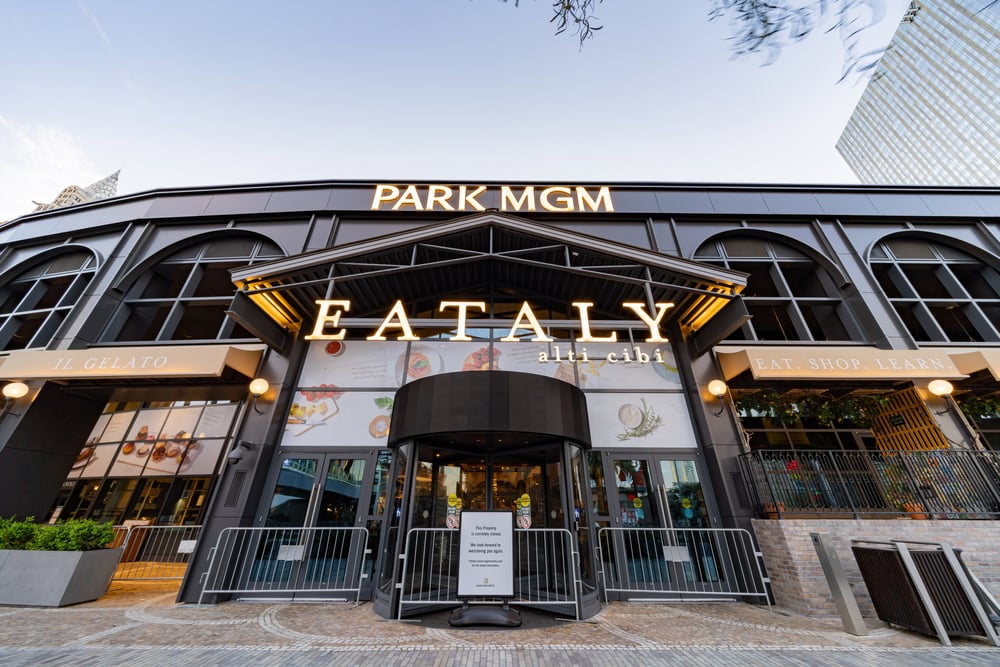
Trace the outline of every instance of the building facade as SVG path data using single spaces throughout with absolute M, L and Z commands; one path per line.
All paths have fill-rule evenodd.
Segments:
M 1000 181 L 1000 5 L 990 0 L 925 0 L 912 3 L 837 143 L 838 151 L 863 184 L 995 185 Z
M 715 586 L 728 576 L 716 547 L 656 544 L 657 574 L 636 574 L 638 544 L 615 544 L 616 534 L 790 525 L 796 520 L 929 518 L 991 526 L 1000 514 L 1000 190 L 993 188 L 784 187 L 615 184 L 312 182 L 153 191 L 24 216 L 0 227 L 0 376 L 6 383 L 0 437 L 0 516 L 91 517 L 120 524 L 203 526 L 180 599 L 233 592 L 304 560 L 357 570 L 360 590 L 386 617 L 402 614 L 400 556 L 413 553 L 413 540 L 461 527 L 463 512 L 510 512 L 520 537 L 550 535 L 574 555 L 570 592 L 578 613 L 586 616 L 636 577 L 667 581 L 671 562 L 689 582 Z M 296 530 L 299 537 L 235 546 L 227 535 Z M 303 541 L 301 530 L 350 535 L 334 546 Z M 215 586 L 203 578 L 222 553 L 229 569 Z

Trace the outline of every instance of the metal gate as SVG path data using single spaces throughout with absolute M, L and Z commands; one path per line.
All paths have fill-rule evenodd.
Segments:
M 724 598 L 759 597 L 770 603 L 767 585 L 770 580 L 763 575 L 762 554 L 755 549 L 750 533 L 743 529 L 675 528 L 601 528 L 598 533 L 598 547 L 600 567 L 599 582 L 604 590 L 606 603 L 609 593 L 618 593 L 626 599 L 641 599 L 653 601 L 693 601 Z
M 354 527 L 317 528 L 313 527 L 273 528 L 248 528 L 224 528 L 210 553 L 208 570 L 202 576 L 202 591 L 199 597 L 199 605 L 206 594 L 280 596 L 346 601 L 351 597 L 359 603 L 362 580 L 367 577 L 365 562 L 369 553 L 367 528 Z
M 580 587 L 579 556 L 572 533 L 565 529 L 519 529 L 514 531 L 514 596 L 508 602 L 520 605 L 559 608 L 563 607 L 578 620 Z M 491 604 L 503 601 L 492 598 L 458 598 L 459 530 L 445 528 L 416 528 L 407 533 L 405 551 L 400 557 L 402 564 L 400 581 L 397 585 L 400 591 L 398 618 L 402 619 L 404 607 L 456 606 L 466 602 L 473 604 Z
M 115 526 L 115 539 L 112 546 L 121 546 L 123 550 L 119 565 L 112 580 L 182 580 L 187 569 L 190 557 L 194 551 L 202 526 Z

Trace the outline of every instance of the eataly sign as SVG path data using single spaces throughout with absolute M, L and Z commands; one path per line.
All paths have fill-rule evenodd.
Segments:
M 344 340 L 347 331 L 340 326 L 341 315 L 350 310 L 351 300 L 316 300 L 318 311 L 314 327 L 311 334 L 304 336 L 308 340 Z M 402 301 L 397 300 L 375 332 L 365 339 L 372 341 L 386 341 L 386 331 L 398 331 L 397 340 L 419 341 L 420 337 L 415 335 L 406 314 Z M 622 307 L 632 311 L 648 328 L 649 336 L 644 340 L 649 343 L 665 343 L 670 341 L 660 334 L 660 325 L 666 312 L 675 305 L 669 302 L 654 302 L 655 314 L 647 313 L 646 304 L 639 302 L 622 302 Z M 521 340 L 515 333 L 519 330 L 528 329 L 534 332 L 531 342 L 552 342 L 556 340 L 545 334 L 529 303 L 524 301 L 507 335 L 499 340 L 506 342 L 517 342 Z M 466 331 L 469 310 L 486 313 L 485 301 L 440 301 L 439 312 L 454 310 L 456 314 L 455 332 L 449 339 L 456 341 L 472 341 Z M 578 311 L 581 335 L 576 338 L 576 342 L 617 342 L 617 332 L 613 331 L 604 336 L 594 336 L 590 326 L 589 309 L 595 305 L 591 302 L 572 302 L 572 307 Z

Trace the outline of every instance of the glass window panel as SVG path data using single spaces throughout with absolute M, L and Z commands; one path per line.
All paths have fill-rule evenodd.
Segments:
M 873 265 L 872 269 L 879 284 L 886 296 L 890 298 L 902 298 L 904 294 L 901 289 L 906 289 L 909 294 L 908 287 L 900 275 L 898 267 L 894 265 Z
M 751 324 L 758 340 L 798 340 L 799 338 L 791 319 L 787 311 L 787 306 L 769 305 L 756 305 L 748 304 L 748 310 L 752 316 Z
M 269 527 L 302 526 L 305 520 L 313 483 L 316 475 L 318 463 L 315 458 L 287 458 L 282 461 L 281 470 L 271 500 L 265 525 Z
M 92 257 L 89 253 L 71 253 L 55 258 L 47 268 L 46 273 L 51 274 L 67 272 L 77 272 L 89 265 Z
M 913 304 L 907 304 L 895 304 L 896 311 L 913 337 L 917 340 L 922 341 L 928 341 L 936 339 L 921 323 L 915 312 L 920 306 Z
M 152 270 L 139 298 L 168 298 L 178 296 L 190 273 L 190 265 L 185 264 L 179 265 L 172 265 L 160 264 Z
M 886 244 L 896 258 L 901 260 L 908 259 L 926 259 L 928 260 L 937 258 L 926 241 L 915 239 L 893 239 L 886 242 Z
M 732 262 L 730 268 L 749 274 L 746 288 L 743 293 L 744 297 L 765 297 L 780 296 L 779 290 L 771 276 L 771 270 L 774 264 L 768 263 Z
M 202 272 L 200 278 L 191 295 L 195 297 L 226 296 L 235 294 L 236 288 L 231 279 L 229 269 L 238 267 L 242 263 L 219 263 L 208 266 L 202 266 Z
M 717 258 L 721 257 L 719 248 L 716 241 L 710 241 L 700 246 L 694 255 L 694 259 L 711 258 Z
M 759 239 L 740 237 L 728 238 L 723 240 L 723 247 L 728 257 L 751 258 L 767 258 L 769 255 L 765 242 Z
M 824 297 L 828 295 L 822 283 L 817 265 L 801 263 L 790 264 L 786 263 L 779 265 L 788 286 L 794 296 L 799 297 Z
M 962 308 L 957 305 L 931 305 L 930 311 L 950 341 L 957 342 L 967 342 L 984 340 L 981 335 L 969 320 Z
M 938 276 L 939 265 L 905 265 L 901 268 L 920 297 L 926 299 L 947 298 L 961 295 L 952 295 Z
M 771 250 L 775 257 L 782 259 L 809 259 L 804 253 L 788 245 L 772 241 L 769 243 Z
M 227 237 L 229 238 L 215 239 L 209 243 L 203 254 L 203 258 L 249 258 L 257 242 L 255 239 L 244 237 Z
M 964 265 L 950 264 L 949 267 L 956 277 L 958 281 L 965 289 L 971 298 L 978 299 L 995 299 L 1000 298 L 1000 275 L 995 269 L 982 265 Z
M 817 304 L 815 305 L 801 305 L 800 309 L 806 321 L 814 340 L 845 341 L 850 339 L 846 329 L 842 322 L 838 313 L 838 304 Z
M 189 303 L 184 306 L 183 314 L 171 338 L 177 340 L 189 339 L 194 340 L 212 340 L 218 337 L 222 324 L 226 317 L 226 306 L 214 305 L 201 305 Z

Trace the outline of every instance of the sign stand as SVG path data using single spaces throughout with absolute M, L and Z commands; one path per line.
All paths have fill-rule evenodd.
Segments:
M 493 625 L 508 627 L 519 627 L 522 622 L 520 613 L 510 607 L 510 601 L 513 596 L 513 534 L 514 516 L 510 511 L 467 511 L 462 513 L 458 577 L 458 597 L 463 600 L 463 606 L 453 611 L 448 620 L 450 626 Z M 469 598 L 502 598 L 503 603 L 500 607 L 488 605 L 470 605 Z

